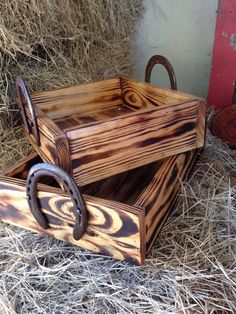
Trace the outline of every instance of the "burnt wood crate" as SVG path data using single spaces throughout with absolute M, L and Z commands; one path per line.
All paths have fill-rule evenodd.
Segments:
M 50 162 L 58 165 L 74 177 L 76 183 L 81 186 L 121 173 L 164 158 L 202 147 L 204 143 L 205 117 L 205 101 L 198 97 L 140 82 L 128 78 L 122 77 L 113 79 L 42 92 L 35 92 L 29 93 L 23 81 L 17 77 L 17 87 L 18 95 L 17 100 L 30 141 L 44 161 Z
M 0 220 L 33 231 L 46 234 L 80 247 L 118 259 L 143 264 L 145 259 L 167 218 L 174 207 L 181 182 L 191 169 L 200 149 L 204 145 L 205 123 L 205 100 L 193 96 L 157 87 L 125 78 L 115 79 L 44 92 L 29 93 L 23 81 L 18 77 L 17 81 L 18 101 L 22 114 L 24 124 L 31 142 L 38 151 L 5 171 L 0 177 Z M 164 56 L 154 56 L 149 60 L 144 79 L 149 82 L 152 69 L 155 64 L 162 64 L 168 72 L 172 89 L 178 89 L 173 68 Z M 58 166 L 42 162 L 42 160 L 57 164 Z
M 0 220 L 20 227 L 49 235 L 77 246 L 121 260 L 125 260 L 139 264 L 143 264 L 145 259 L 175 203 L 181 181 L 191 169 L 197 154 L 197 149 L 188 152 L 169 157 L 141 167 L 84 186 L 80 189 L 87 214 L 88 222 L 80 239 L 76 241 L 73 235 L 75 224 L 75 218 L 73 214 L 74 205 L 68 195 L 46 177 L 42 179 L 37 191 L 37 201 L 41 211 L 48 223 L 48 228 L 42 228 L 37 222 L 32 214 L 28 201 L 27 192 L 28 188 L 26 179 L 31 167 L 42 161 L 36 153 L 18 162 L 16 166 L 9 168 L 0 177 Z

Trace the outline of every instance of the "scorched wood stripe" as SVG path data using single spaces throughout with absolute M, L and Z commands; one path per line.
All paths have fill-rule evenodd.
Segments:
M 138 82 L 138 81 L 127 78 L 121 78 L 121 93 L 122 99 L 127 106 L 135 107 L 139 108 L 141 103 L 145 108 L 150 108 L 161 105 L 174 104 L 188 100 L 189 101 L 196 100 L 196 98 L 200 99 L 198 97 L 177 91 L 167 89 L 158 87 L 151 84 L 143 83 Z
M 143 165 L 172 155 L 181 153 L 196 148 L 196 132 L 198 108 L 198 102 L 194 102 L 177 105 L 172 107 L 168 110 L 160 108 L 135 115 L 124 120 L 122 118 L 111 121 L 104 122 L 97 125 L 90 126 L 90 128 L 81 128 L 78 137 L 78 132 L 74 131 L 67 132 L 71 156 L 73 172 L 77 184 L 82 185 Z
M 122 105 L 117 105 L 119 106 L 110 107 L 106 109 L 102 109 L 98 108 L 97 111 L 91 112 L 89 115 L 85 114 L 77 114 L 79 115 L 73 114 L 72 116 L 55 119 L 54 122 L 62 129 L 66 131 L 68 130 L 66 129 L 71 129 L 82 125 L 92 123 L 97 121 L 104 120 L 112 118 L 126 114 L 132 112 L 133 110 Z
M 118 105 L 122 105 L 121 96 L 120 83 L 120 79 L 112 79 L 110 80 L 102 81 L 94 83 L 90 83 L 63 88 L 47 91 L 31 93 L 31 97 L 33 105 L 36 106 L 45 112 L 50 119 L 56 119 L 70 116 L 76 114 L 88 114 L 95 111 L 111 107 Z
M 158 215 L 158 217 L 156 217 L 156 222 L 158 222 L 148 242 L 146 247 L 147 253 L 149 253 L 159 234 L 166 221 L 174 208 L 176 203 L 178 200 L 178 195 L 180 187 L 180 182 L 184 176 L 186 177 L 192 169 L 193 166 L 197 158 L 198 154 L 200 150 L 198 148 L 198 150 L 191 152 L 185 153 L 185 155 L 190 155 L 185 157 L 185 161 L 187 157 L 188 158 L 189 158 L 188 165 L 188 169 L 180 170 L 185 172 L 184 173 L 182 172 L 177 186 L 173 189 L 173 191 L 170 196 L 170 200 L 165 204 L 166 210 L 161 211 L 162 207 L 159 207 L 160 211 Z M 186 164 L 182 164 L 185 166 L 186 168 Z
M 38 147 L 35 142 L 33 135 L 26 132 L 27 137 L 35 149 L 38 153 L 44 160 L 48 162 L 55 163 L 71 174 L 72 173 L 70 156 L 69 149 L 68 141 L 66 136 L 64 132 L 60 130 L 58 126 L 52 121 L 47 117 L 43 111 L 36 107 L 35 110 L 37 117 L 37 121 L 40 137 L 40 146 Z M 29 122 L 31 118 L 28 108 L 26 106 L 26 114 Z
M 157 87 L 147 83 L 143 83 L 125 78 L 118 78 L 109 80 L 85 84 L 43 92 L 36 92 L 30 94 L 37 118 L 40 142 L 40 146 L 38 148 L 32 134 L 28 136 L 36 150 L 44 160 L 58 165 L 75 177 L 76 183 L 81 186 L 133 169 L 158 160 L 204 146 L 205 108 L 204 100 L 195 96 Z M 26 110 L 28 120 L 32 122 L 27 105 Z
M 40 233 L 45 233 L 59 239 L 102 254 L 109 255 L 117 259 L 131 261 L 141 265 L 143 258 L 144 250 L 141 246 L 144 241 L 141 238 L 143 233 L 140 230 L 140 223 L 142 214 L 140 210 L 131 207 L 127 205 L 95 198 L 84 195 L 85 202 L 89 213 L 89 222 L 87 230 L 82 239 L 78 241 L 74 240 L 72 233 L 74 222 L 74 218 L 71 212 L 72 203 L 70 199 L 62 194 L 60 190 L 52 189 L 53 193 L 49 192 L 50 187 L 44 187 L 48 192 L 44 191 L 39 191 L 39 197 L 42 210 L 46 215 L 49 222 L 50 228 L 46 231 L 40 228 L 31 214 L 26 197 L 25 184 L 23 180 L 15 179 L 9 179 L 5 177 L 0 177 L 0 219 L 5 222 L 13 224 Z
M 38 188 L 41 205 L 49 220 L 50 226 L 46 233 L 60 239 L 93 251 L 112 256 L 119 259 L 133 261 L 142 265 L 146 252 L 149 252 L 163 225 L 174 207 L 180 186 L 180 182 L 191 169 L 199 150 L 197 150 L 170 157 L 136 169 L 131 170 L 79 188 L 83 194 L 89 213 L 89 226 L 82 240 L 76 242 L 72 237 L 72 231 L 74 224 L 74 218 L 71 212 L 72 204 L 69 198 L 59 189 L 55 187 L 55 182 L 50 182 L 47 176 L 42 182 L 48 185 L 39 184 Z M 29 210 L 26 198 L 25 180 L 30 167 L 41 160 L 35 153 L 21 161 L 16 165 L 6 170 L 4 174 L 13 177 L 0 177 L 0 217 L 5 221 L 38 232 L 44 232 L 36 223 Z
M 139 197 L 139 198 L 135 204 L 137 206 L 144 207 L 146 210 L 145 218 L 146 230 L 146 237 L 147 253 L 151 248 L 153 243 L 157 237 L 160 230 L 160 225 L 162 226 L 164 221 L 165 221 L 171 211 L 177 195 L 179 191 L 180 183 L 185 177 L 188 171 L 190 171 L 195 160 L 197 155 L 197 150 L 171 157 L 166 159 L 160 167 L 159 172 L 155 175 L 150 183 Z
M 206 117 L 205 113 L 206 109 L 206 101 L 202 100 L 201 100 L 198 107 L 198 111 L 197 126 L 197 138 L 196 136 L 197 146 L 198 148 L 202 148 L 203 147 L 205 143 L 206 127 Z

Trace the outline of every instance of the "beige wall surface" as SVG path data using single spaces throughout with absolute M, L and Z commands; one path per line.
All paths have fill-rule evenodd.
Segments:
M 150 57 L 155 54 L 160 54 L 166 56 L 171 62 L 175 70 L 179 90 L 194 94 L 200 96 L 206 97 L 208 88 L 212 51 L 218 2 L 218 0 L 144 0 L 146 9 L 142 20 L 134 37 L 135 51 L 131 57 L 135 60 L 135 65 L 133 75 L 134 78 L 143 81 L 145 68 L 147 62 Z M 169 86 L 168 76 L 160 66 L 157 66 L 153 69 L 152 82 L 163 86 Z

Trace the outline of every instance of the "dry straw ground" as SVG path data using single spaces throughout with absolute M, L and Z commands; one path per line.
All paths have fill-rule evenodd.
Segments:
M 55 240 L 4 224 L 0 224 L 0 313 L 6 314 L 15 313 L 141 313 L 236 313 L 236 203 L 236 152 L 229 149 L 209 134 L 206 148 L 194 169 L 188 182 L 183 182 L 179 202 L 174 213 L 166 224 L 144 266 L 137 267 L 94 254 Z M 19 74 L 26 78 L 32 89 L 41 89 L 98 79 L 126 73 L 131 69 L 128 57 L 130 49 L 130 36 L 142 9 L 141 0 L 90 0 L 72 1 L 0 0 L 0 82 L 1 86 L 0 153 L 1 168 L 5 167 L 29 152 L 31 148 L 22 136 L 21 126 L 17 126 L 17 113 L 15 114 L 13 85 L 15 76 Z

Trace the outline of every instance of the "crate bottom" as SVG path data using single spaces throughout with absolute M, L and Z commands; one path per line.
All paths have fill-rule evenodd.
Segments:
M 108 108 L 97 111 L 92 112 L 88 114 L 77 114 L 71 115 L 68 117 L 64 117 L 55 119 L 54 121 L 59 128 L 63 130 L 67 130 L 66 129 L 91 123 L 120 116 L 135 111 L 134 109 L 131 109 L 121 104 L 122 105 L 118 105 Z

